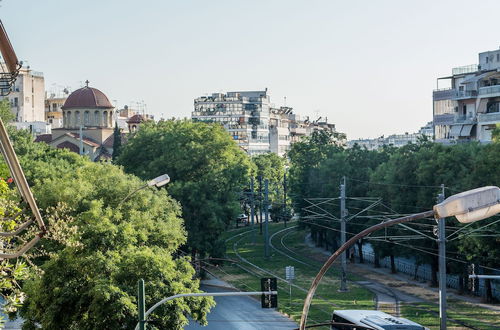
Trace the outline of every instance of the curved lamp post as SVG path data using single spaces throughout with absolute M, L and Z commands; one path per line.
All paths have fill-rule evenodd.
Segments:
M 362 231 L 350 239 L 329 257 L 318 273 L 313 281 L 305 299 L 299 327 L 300 330 L 305 330 L 309 308 L 318 285 L 321 280 L 327 271 L 338 257 L 358 240 L 378 230 L 402 223 L 408 222 L 427 217 L 433 216 L 438 219 L 451 216 L 455 216 L 460 223 L 469 223 L 490 217 L 500 212 L 500 188 L 493 186 L 488 186 L 467 191 L 451 196 L 442 202 L 434 206 L 432 210 L 395 219 L 372 226 Z M 446 329 L 446 316 L 441 321 L 441 329 Z
M 120 202 L 118 205 L 119 206 L 132 196 L 134 194 L 140 190 L 145 188 L 148 187 L 154 186 L 158 188 L 159 188 L 165 185 L 170 182 L 170 177 L 166 174 L 164 174 L 160 176 L 153 179 L 149 181 L 144 185 L 136 189 L 131 192 L 122 200 Z

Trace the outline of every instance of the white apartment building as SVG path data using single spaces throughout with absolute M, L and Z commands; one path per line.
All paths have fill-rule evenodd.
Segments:
M 262 91 L 215 93 L 210 96 L 200 97 L 194 100 L 194 110 L 192 114 L 192 119 L 208 122 L 217 122 L 224 126 L 241 148 L 251 155 L 273 152 L 280 156 L 284 156 L 292 144 L 304 136 L 308 136 L 317 130 L 328 130 L 335 133 L 335 125 L 327 122 L 327 119 L 323 120 L 310 121 L 308 117 L 304 120 L 294 113 L 292 107 L 275 107 L 270 104 L 270 98 L 266 90 Z
M 291 142 L 290 127 L 295 115 L 292 113 L 293 109 L 289 107 L 282 107 L 278 108 L 271 108 L 270 111 L 269 136 L 270 148 L 270 152 L 275 153 L 282 157 L 290 148 Z
M 19 74 L 12 88 L 12 92 L 7 96 L 2 97 L 2 99 L 8 99 L 10 102 L 12 112 L 15 116 L 14 122 L 38 122 L 45 121 L 45 86 L 43 73 L 31 70 L 29 66 L 20 68 Z
M 64 92 L 55 92 L 47 93 L 45 101 L 45 121 L 50 124 L 52 128 L 59 128 L 63 127 L 63 112 L 61 108 L 64 104 L 70 92 L 65 88 Z
M 214 93 L 210 96 L 205 96 L 199 97 L 194 100 L 194 110 L 192 113 L 192 119 L 202 121 L 220 123 L 227 130 L 242 149 L 246 151 L 249 155 L 253 155 L 270 152 L 269 128 L 270 112 L 270 98 L 266 90 L 262 91 L 245 91 L 221 93 Z
M 438 78 L 438 88 L 440 81 L 447 80 L 452 87 L 433 90 L 433 120 L 435 140 L 442 143 L 456 143 L 470 141 L 491 142 L 491 132 L 500 121 L 500 49 L 496 50 L 479 53 L 479 64 L 465 66 L 452 69 L 452 75 Z
M 369 150 L 376 150 L 384 146 L 388 146 L 401 147 L 410 143 L 417 144 L 420 138 L 426 137 L 430 140 L 434 139 L 433 138 L 432 122 L 428 122 L 425 126 L 421 127 L 417 133 L 393 134 L 386 137 L 384 136 L 372 139 L 360 139 L 350 140 L 346 143 L 348 148 L 352 148 L 356 144 Z

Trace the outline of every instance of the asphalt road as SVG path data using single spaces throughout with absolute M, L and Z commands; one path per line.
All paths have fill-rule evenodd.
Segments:
M 215 297 L 217 304 L 208 316 L 208 324 L 205 328 L 193 321 L 184 329 L 191 330 L 218 330 L 222 329 L 227 330 L 256 330 L 269 329 L 271 330 L 294 329 L 298 327 L 296 323 L 272 309 L 262 309 L 259 301 L 253 298 L 244 296 L 227 296 L 225 297 Z M 229 290 L 210 286 L 201 285 L 202 290 L 208 292 L 222 292 Z

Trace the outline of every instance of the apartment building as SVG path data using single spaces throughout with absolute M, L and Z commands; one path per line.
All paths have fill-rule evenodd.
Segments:
M 444 144 L 472 141 L 478 141 L 486 143 L 491 141 L 491 132 L 500 121 L 500 49 L 479 53 L 478 57 L 479 63 L 471 65 L 453 68 L 450 76 L 437 78 L 438 85 L 447 80 L 450 87 L 433 90 L 433 120 L 435 140 Z
M 270 152 L 269 128 L 270 112 L 270 98 L 266 89 L 263 91 L 244 91 L 221 93 L 214 93 L 210 96 L 205 96 L 199 97 L 194 100 L 194 110 L 192 113 L 192 119 L 202 121 L 220 123 L 227 130 L 242 149 L 246 151 L 249 155 L 253 155 Z
M 433 137 L 433 129 L 432 122 L 428 122 L 425 126 L 421 127 L 417 133 L 410 133 L 406 132 L 403 134 L 394 134 L 387 136 L 382 136 L 377 138 L 369 139 L 360 139 L 350 140 L 346 143 L 348 148 L 352 148 L 356 144 L 369 150 L 376 150 L 384 146 L 388 146 L 401 147 L 410 143 L 418 143 L 419 139 L 426 138 L 432 141 Z
M 0 97 L 3 99 L 8 99 L 10 102 L 11 110 L 15 117 L 15 122 L 36 122 L 45 121 L 44 109 L 45 105 L 45 85 L 43 73 L 41 72 L 31 70 L 29 66 L 20 69 L 17 79 L 12 87 L 12 92 L 7 96 Z
M 310 121 L 308 117 L 303 120 L 295 113 L 291 107 L 275 107 L 270 103 L 270 99 L 267 90 L 261 91 L 247 91 L 220 93 L 215 93 L 210 96 L 200 97 L 194 100 L 194 110 L 192 114 L 192 120 L 220 123 L 231 135 L 238 145 L 250 155 L 272 152 L 282 156 L 289 150 L 292 143 L 297 142 L 301 138 L 309 135 L 318 130 L 328 130 L 335 133 L 335 125 L 327 122 L 327 118 Z
M 282 156 L 290 149 L 291 142 L 290 127 L 294 120 L 294 116 L 292 107 L 281 107 L 279 108 L 271 108 L 270 111 L 269 137 L 270 147 L 270 151 L 279 155 Z
M 65 89 L 60 92 L 54 92 L 46 93 L 45 106 L 45 121 L 50 124 L 52 128 L 59 128 L 63 127 L 63 112 L 62 108 L 69 94 L 69 89 Z

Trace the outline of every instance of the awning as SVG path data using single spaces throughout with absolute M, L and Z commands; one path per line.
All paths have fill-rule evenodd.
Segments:
M 466 137 L 470 136 L 473 126 L 472 124 L 470 125 L 463 125 L 463 128 L 461 129 L 460 136 L 462 137 Z
M 491 72 L 490 70 L 490 72 L 486 72 L 463 80 L 460 84 L 476 83 L 478 81 L 484 78 L 488 77 L 497 73 L 496 71 Z
M 461 132 L 462 128 L 464 125 L 453 125 L 452 127 L 451 125 L 450 136 L 452 136 L 459 137 Z

